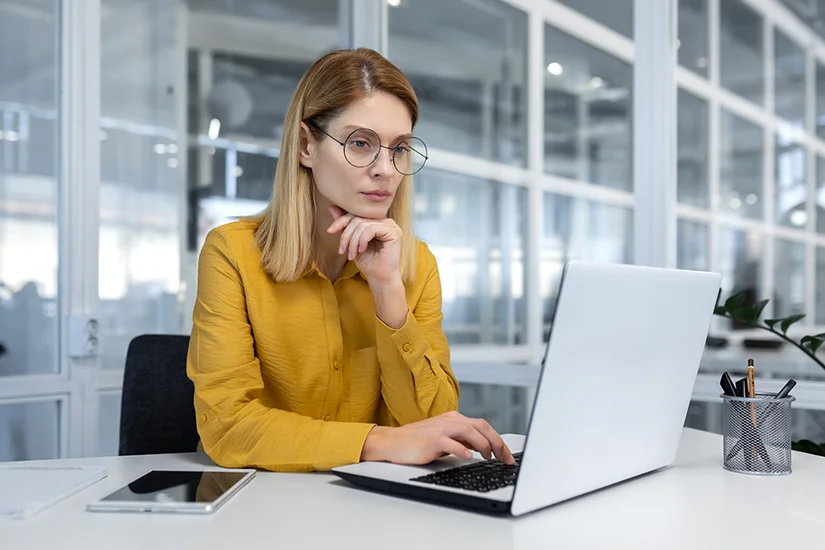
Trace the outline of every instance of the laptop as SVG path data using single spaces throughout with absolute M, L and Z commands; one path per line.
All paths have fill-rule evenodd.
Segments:
M 674 462 L 721 282 L 721 274 L 627 265 L 610 265 L 573 260 L 565 265 L 552 328 L 542 365 L 529 426 L 522 449 L 514 449 L 517 465 L 479 458 L 466 460 L 451 456 L 421 467 L 375 462 L 354 464 L 332 469 L 336 475 L 354 485 L 386 493 L 478 511 L 518 516 L 666 467 Z M 508 438 L 518 447 L 518 440 Z

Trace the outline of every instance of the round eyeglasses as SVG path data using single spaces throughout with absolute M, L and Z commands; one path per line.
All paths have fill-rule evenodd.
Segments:
M 359 128 L 352 131 L 344 141 L 340 141 L 313 122 L 308 123 L 342 146 L 344 156 L 348 163 L 354 167 L 361 168 L 369 166 L 375 162 L 380 154 L 382 148 L 389 149 L 393 165 L 398 172 L 407 176 L 415 174 L 422 169 L 428 158 L 427 146 L 421 139 L 414 137 L 401 138 L 389 146 L 382 145 L 379 136 L 375 131 L 368 128 Z

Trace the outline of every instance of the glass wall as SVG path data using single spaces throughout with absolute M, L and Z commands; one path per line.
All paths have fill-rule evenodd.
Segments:
M 59 458 L 59 449 L 62 403 L 54 400 L 38 399 L 38 400 L 4 403 L 0 403 L 0 462 Z
M 823 93 L 821 61 L 816 60 L 810 73 L 799 33 L 782 27 L 769 15 L 755 10 L 748 1 L 719 0 L 719 52 L 697 49 L 699 41 L 704 44 L 711 16 L 707 1 L 680 0 L 680 65 L 704 77 L 701 84 L 677 76 L 677 81 L 691 90 L 679 88 L 678 151 L 678 191 L 680 217 L 678 247 L 679 265 L 688 265 L 701 243 L 714 243 L 709 267 L 723 272 L 725 293 L 745 290 L 750 301 L 771 298 L 765 315 L 777 317 L 801 312 L 807 316 L 794 330 L 814 330 L 812 325 L 820 325 L 815 306 L 808 298 L 822 293 L 816 277 L 811 277 L 806 266 L 814 265 L 822 237 L 825 216 L 819 216 L 823 196 L 821 151 L 825 150 L 825 142 L 820 141 L 818 119 L 805 106 L 816 106 L 818 114 Z M 702 54 L 707 59 L 719 58 L 718 70 L 697 71 L 693 56 Z M 689 217 L 692 224 L 704 222 L 703 231 L 695 231 L 696 225 L 686 225 Z M 718 131 L 710 123 L 718 116 Z M 686 48 L 700 52 L 682 55 Z M 769 12 L 786 8 L 772 5 Z M 774 76 L 770 82 L 765 81 L 766 73 Z
M 546 24 L 545 29 L 545 71 L 543 78 L 545 85 L 544 112 L 545 138 L 545 171 L 549 174 L 628 191 L 632 191 L 632 95 L 633 73 L 631 65 L 600 49 Z
M 186 92 L 178 87 L 177 74 L 185 45 L 177 32 L 186 7 L 180 0 L 101 0 L 101 168 L 99 258 L 100 334 L 103 343 L 101 365 L 105 369 L 123 369 L 128 345 L 133 337 L 147 333 L 175 333 L 179 331 L 178 295 L 181 278 L 181 235 L 185 180 L 178 153 L 185 141 L 179 131 L 178 95 Z
M 427 242 L 438 262 L 442 282 L 444 329 L 452 345 L 478 344 L 523 345 L 527 340 L 525 286 L 527 191 L 522 187 L 472 176 L 480 162 L 490 161 L 503 166 L 525 167 L 527 160 L 527 14 L 497 0 L 443 2 L 424 0 L 389 8 L 388 42 L 389 58 L 408 76 L 418 95 L 420 114 L 416 132 L 429 146 L 431 163 L 416 177 L 415 235 Z M 446 171 L 437 168 L 442 153 L 457 153 L 462 156 L 445 164 Z
M 763 26 L 764 22 L 763 17 L 740 0 L 720 0 L 719 28 L 720 46 L 720 83 L 726 89 L 758 105 L 764 105 L 765 89 L 764 61 L 765 51 Z M 685 28 L 685 35 L 690 32 Z
M 748 303 L 770 299 L 762 319 L 800 314 L 806 316 L 791 328 L 788 334 L 793 338 L 825 331 L 825 252 L 823 204 L 825 146 L 822 115 L 825 110 L 825 62 L 820 56 L 822 41 L 816 30 L 825 20 L 819 17 L 802 17 L 800 3 L 790 1 L 757 3 L 740 0 L 718 0 L 719 15 L 710 12 L 716 1 L 679 0 L 679 93 L 678 150 L 679 193 L 677 249 L 678 267 L 718 269 L 723 275 L 722 298 L 743 291 Z M 812 361 L 788 345 L 766 352 L 764 340 L 774 339 L 765 332 L 716 318 L 710 334 L 724 339 L 727 350 L 706 349 L 701 370 L 717 381 L 720 370 L 740 371 L 751 356 L 775 377 L 825 381 L 825 375 Z M 714 404 L 694 404 L 687 424 L 718 431 L 718 407 Z M 795 437 L 810 437 L 821 441 L 821 413 L 806 410 L 795 426 Z M 706 37 L 719 33 L 718 51 L 713 51 Z M 718 30 L 710 27 L 717 20 Z
M 629 38 L 633 38 L 633 21 L 634 19 L 633 0 L 612 0 L 608 3 L 603 0 L 556 0 L 560 3 L 566 5 L 593 20 Z
M 62 199 L 59 188 L 60 100 L 60 3 L 56 0 L 8 0 L 0 3 L 0 388 L 19 377 L 60 373 L 58 326 L 60 313 L 58 231 L 58 214 Z M 62 399 L 26 397 L 0 399 L 0 461 L 57 458 L 60 450 Z
M 187 110 L 189 142 L 187 160 L 189 208 L 187 223 L 187 256 L 198 254 L 207 231 L 236 217 L 255 213 L 263 209 L 270 196 L 287 107 L 300 78 L 314 60 L 339 45 L 339 0 L 313 0 L 309 2 L 294 0 L 207 0 L 189 3 L 188 22 L 189 34 L 186 63 Z M 193 297 L 193 289 L 187 292 L 187 301 Z M 188 282 L 195 282 L 190 273 Z
M 58 273 L 59 77 L 59 4 L 57 0 L 32 2 L 14 0 L 0 3 L 0 328 L 0 377 L 18 375 L 58 373 Z
M 526 165 L 527 145 L 526 95 L 527 91 L 527 14 L 497 0 L 455 0 L 449 3 L 438 0 L 417 0 L 389 8 L 388 45 L 389 57 L 407 76 L 415 88 L 422 106 L 416 132 L 424 137 L 430 148 L 441 149 L 507 164 L 522 166 Z
M 437 260 L 442 284 L 443 326 L 451 344 L 490 344 L 513 345 L 526 343 L 525 309 L 524 305 L 526 224 L 524 218 L 526 211 L 526 189 L 464 175 L 425 168 L 418 178 L 416 188 L 415 223 L 416 235 L 427 243 Z

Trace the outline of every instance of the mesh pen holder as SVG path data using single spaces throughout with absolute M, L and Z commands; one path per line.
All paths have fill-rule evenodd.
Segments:
M 755 398 L 745 398 L 722 395 L 723 403 L 723 434 L 724 444 L 723 465 L 724 469 L 734 472 L 759 475 L 786 475 L 791 473 L 791 424 L 791 404 L 795 398 L 791 396 L 775 400 L 774 394 L 757 394 Z

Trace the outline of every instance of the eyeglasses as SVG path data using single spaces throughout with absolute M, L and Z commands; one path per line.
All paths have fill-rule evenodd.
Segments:
M 345 140 L 341 141 L 331 135 L 313 121 L 309 121 L 308 123 L 342 146 L 344 157 L 350 165 L 360 168 L 369 166 L 375 162 L 379 156 L 382 148 L 387 149 L 391 152 L 393 165 L 397 171 L 403 175 L 413 175 L 422 169 L 428 158 L 428 153 L 426 145 L 421 139 L 414 137 L 403 138 L 389 146 L 382 145 L 378 133 L 368 128 L 359 128 L 351 132 Z

